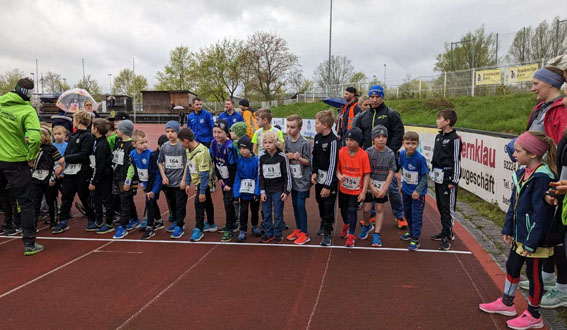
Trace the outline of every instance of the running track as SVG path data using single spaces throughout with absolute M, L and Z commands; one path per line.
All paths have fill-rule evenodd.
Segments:
M 438 242 L 428 240 L 429 236 L 440 231 L 439 217 L 433 200 L 427 198 L 420 252 L 407 252 L 407 242 L 399 240 L 402 231 L 395 228 L 389 208 L 382 233 L 384 248 L 370 248 L 370 240 L 358 241 L 356 248 L 344 248 L 344 241 L 335 232 L 332 248 L 319 247 L 320 238 L 315 236 L 319 223 L 315 198 L 310 198 L 307 204 L 312 242 L 300 248 L 292 244 L 272 245 L 258 244 L 259 238 L 249 237 L 247 243 L 220 243 L 220 233 L 208 233 L 200 243 L 190 243 L 189 237 L 194 225 L 194 195 L 190 195 L 185 237 L 174 242 L 163 229 L 151 241 L 137 241 L 142 233 L 134 230 L 125 240 L 111 240 L 112 234 L 102 235 L 84 232 L 85 218 L 77 217 L 70 220 L 71 230 L 61 235 L 53 235 L 41 224 L 37 242 L 46 245 L 46 250 L 33 257 L 23 257 L 23 244 L 19 238 L 0 236 L 0 312 L 1 328 L 12 329 L 154 329 L 159 328 L 232 329 L 506 329 L 505 317 L 482 313 L 476 308 L 479 302 L 492 300 L 499 296 L 504 282 L 504 274 L 461 225 L 455 225 L 456 237 L 450 252 L 438 252 Z M 225 225 L 222 198 L 217 191 L 214 195 L 216 224 Z M 148 133 L 152 149 L 162 125 L 135 125 Z M 283 218 L 291 228 L 295 228 L 291 203 L 287 201 Z M 516 299 L 519 313 L 526 307 L 526 301 L 518 295 Z M 143 213 L 143 195 L 136 196 L 139 214 Z M 167 208 L 162 194 L 160 206 L 163 213 Z M 340 228 L 342 221 L 338 216 L 336 228 Z

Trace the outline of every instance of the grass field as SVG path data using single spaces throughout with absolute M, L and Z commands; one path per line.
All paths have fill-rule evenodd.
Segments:
M 469 97 L 460 97 L 444 99 L 384 100 L 387 105 L 400 113 L 405 124 L 435 125 L 438 110 L 450 107 L 454 108 L 458 114 L 457 128 L 466 128 L 514 134 L 518 134 L 524 131 L 528 116 L 536 101 L 535 95 L 528 93 L 499 96 Z M 274 117 L 286 117 L 292 114 L 298 114 L 305 118 L 313 118 L 318 111 L 330 108 L 322 102 L 314 103 L 299 103 L 271 108 Z

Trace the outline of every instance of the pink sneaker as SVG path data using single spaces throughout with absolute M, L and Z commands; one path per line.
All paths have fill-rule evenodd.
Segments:
M 479 304 L 479 309 L 485 312 L 489 313 L 493 313 L 500 314 L 508 316 L 514 316 L 517 314 L 515 306 L 513 305 L 509 307 L 505 305 L 502 301 L 501 297 L 496 300 L 490 303 L 487 303 Z
M 513 319 L 506 321 L 509 328 L 520 330 L 531 329 L 537 328 L 538 329 L 543 327 L 544 325 L 541 314 L 539 318 L 535 319 L 527 309 L 519 316 Z

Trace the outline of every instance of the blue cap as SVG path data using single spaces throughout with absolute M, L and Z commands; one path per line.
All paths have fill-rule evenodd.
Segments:
M 166 130 L 169 128 L 173 129 L 176 133 L 179 133 L 180 127 L 180 126 L 179 122 L 172 120 L 170 121 L 168 121 L 165 126 Z
M 376 95 L 381 97 L 384 98 L 384 90 L 382 86 L 378 85 L 375 85 L 371 87 L 368 94 L 369 97 L 374 96 Z

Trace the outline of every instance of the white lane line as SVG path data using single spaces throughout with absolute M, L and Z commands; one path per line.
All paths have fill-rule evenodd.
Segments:
M 97 238 L 85 238 L 63 237 L 41 237 L 37 236 L 37 240 L 85 241 L 118 242 L 129 242 L 155 244 L 192 244 L 199 245 L 244 246 L 272 247 L 289 248 L 310 248 L 333 249 L 342 249 L 354 251 L 360 250 L 377 251 L 375 252 L 386 251 L 391 251 L 413 253 L 429 253 L 452 254 L 457 254 L 472 255 L 472 252 L 468 251 L 448 250 L 448 251 L 425 249 L 420 249 L 417 251 L 410 251 L 406 248 L 394 248 L 382 247 L 378 248 L 372 247 L 356 247 L 334 246 L 306 245 L 284 244 L 247 243 L 229 242 L 222 242 L 218 241 L 212 242 L 201 241 L 197 242 L 173 240 L 149 240 L 127 239 Z M 10 236 L 0 236 L 0 238 L 7 238 Z
M 132 320 L 135 318 L 154 303 L 163 295 L 183 278 L 205 259 L 216 247 L 216 245 L 206 253 L 198 260 L 194 263 L 182 274 L 178 277 L 164 289 L 153 298 L 146 304 L 130 317 L 116 329 L 121 329 Z
M 122 251 L 104 250 L 96 250 L 95 253 L 108 253 L 125 254 L 142 254 L 142 252 L 140 251 Z
M 328 270 L 331 256 L 332 252 L 330 249 L 329 253 L 325 268 L 321 281 L 317 296 L 310 316 L 307 324 L 306 329 L 307 330 L 310 328 L 310 325 L 317 309 L 324 284 Z
M 0 236 L 1 237 L 5 238 L 9 238 L 9 239 L 5 241 L 0 243 L 0 245 L 2 245 L 16 240 L 17 239 L 22 237 L 21 233 L 18 234 L 13 236 Z M 40 232 L 45 229 L 50 227 L 49 226 L 49 225 L 43 227 L 38 229 L 38 232 Z
M 61 269 L 64 268 L 69 265 L 86 257 L 95 252 L 99 249 L 109 245 L 113 242 L 107 242 L 107 243 L 97 247 L 94 249 L 72 260 L 37 277 L 19 286 L 0 295 L 0 299 L 25 287 L 51 274 L 56 272 Z

